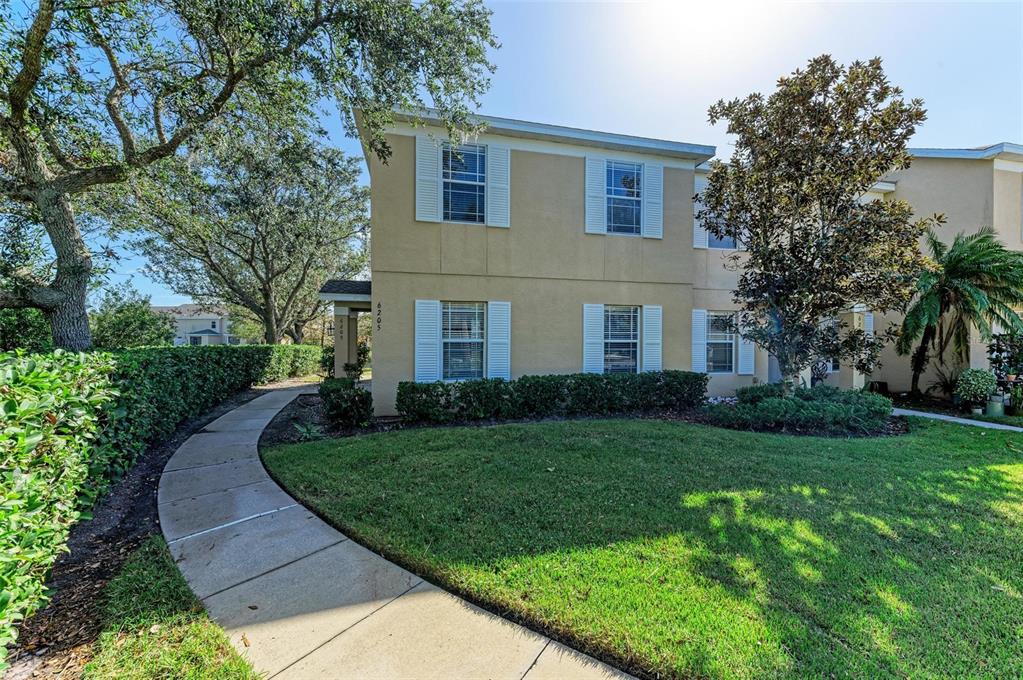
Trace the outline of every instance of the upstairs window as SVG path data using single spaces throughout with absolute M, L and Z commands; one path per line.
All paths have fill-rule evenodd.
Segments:
M 445 143 L 442 152 L 443 198 L 443 221 L 485 224 L 486 162 L 486 146 L 473 144 L 453 145 Z
M 214 321 L 211 321 L 211 329 L 215 329 L 214 330 L 217 328 L 217 324 L 216 320 L 212 320 Z
M 642 210 L 641 188 L 642 184 L 642 164 L 638 163 L 617 161 L 607 161 L 606 167 L 607 225 L 607 233 L 640 235 L 642 230 L 641 218 Z
M 487 303 L 479 302 L 443 302 L 441 306 L 442 314 L 442 379 L 447 380 L 462 380 L 484 378 L 485 311 Z
M 604 305 L 604 373 L 638 373 L 640 308 L 636 306 Z
M 734 373 L 736 337 L 733 331 L 734 313 L 708 312 L 707 317 L 707 333 L 706 337 L 707 359 L 707 373 Z

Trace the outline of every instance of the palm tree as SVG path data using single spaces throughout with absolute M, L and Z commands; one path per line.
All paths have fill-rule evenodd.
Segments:
M 950 245 L 941 242 L 932 229 L 927 232 L 926 240 L 934 265 L 922 274 L 917 283 L 916 292 L 903 322 L 896 349 L 901 356 L 912 352 L 912 391 L 919 394 L 919 379 L 935 350 L 940 363 L 944 364 L 945 350 L 951 345 L 957 359 L 962 363 L 968 360 L 971 326 L 976 326 L 984 340 L 991 340 L 993 323 L 1010 332 L 1023 332 L 1023 321 L 1014 309 L 1023 307 L 1023 253 L 1008 250 L 995 236 L 994 228 L 986 227 L 971 235 L 957 234 Z

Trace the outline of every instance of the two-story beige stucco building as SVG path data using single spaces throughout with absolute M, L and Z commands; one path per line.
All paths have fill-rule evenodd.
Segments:
M 359 311 L 373 314 L 373 396 L 377 414 L 393 414 L 397 383 L 408 380 L 428 381 L 557 373 L 682 369 L 708 372 L 710 395 L 729 395 L 738 386 L 775 379 L 776 369 L 767 353 L 727 331 L 737 273 L 725 265 L 736 244 L 710 237 L 694 218 L 694 198 L 706 178 L 701 166 L 715 154 L 715 147 L 481 116 L 488 129 L 470 144 L 451 146 L 437 121 L 419 127 L 403 117 L 387 134 L 392 154 L 387 164 L 367 153 L 372 195 L 371 282 L 331 282 L 323 296 L 335 303 L 337 364 L 345 362 Z M 987 211 L 966 212 L 962 206 L 941 207 L 940 193 L 918 213 L 943 211 L 955 216 L 949 223 L 975 229 L 994 217 L 994 194 L 1011 193 L 1011 182 L 989 173 Z M 927 192 L 928 174 L 956 171 L 928 170 L 930 158 L 923 158 L 920 180 L 910 170 L 875 186 L 866 199 L 913 198 Z M 829 381 L 849 387 L 862 386 L 867 378 L 837 364 Z M 1016 213 L 1004 207 L 1006 224 L 1015 219 L 1014 243 L 1019 243 L 1020 172 L 1015 172 Z M 875 320 L 869 310 L 851 310 L 844 321 L 870 330 Z M 978 170 L 968 191 L 972 202 L 983 181 Z M 902 376 L 895 370 L 882 376 L 898 390 Z

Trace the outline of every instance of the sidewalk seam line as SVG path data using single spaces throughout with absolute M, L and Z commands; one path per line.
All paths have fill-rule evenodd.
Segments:
M 251 460 L 258 460 L 258 452 L 255 458 L 251 457 L 234 459 L 216 463 L 209 463 L 173 469 L 171 470 L 165 470 L 163 474 L 208 467 L 233 463 L 244 462 Z
M 267 680 L 271 680 L 290 668 L 324 647 L 332 642 L 362 622 L 419 586 L 426 582 L 424 580 L 412 574 L 419 581 L 383 604 L 352 623 L 319 645 L 312 649 L 267 678 Z
M 241 585 L 245 584 L 291 565 L 328 549 L 339 545 L 350 540 L 346 535 L 343 538 L 335 542 L 315 550 L 307 554 L 272 568 L 227 587 L 220 589 L 202 597 L 200 599 L 204 601 L 209 598 L 214 597 Z
M 204 497 L 209 495 L 231 491 L 253 485 L 265 483 L 267 481 L 273 481 L 268 476 L 267 479 L 237 485 L 200 494 L 191 495 L 161 502 L 158 502 L 158 506 L 187 500 L 191 500 Z
M 553 640 L 551 638 L 547 637 L 544 645 L 533 661 L 527 669 L 520 678 L 520 680 L 525 680 L 526 676 L 531 672 L 538 662 L 539 659 L 549 646 Z
M 170 545 L 189 538 L 192 538 L 235 525 L 254 519 L 270 515 L 279 511 L 299 506 L 298 502 L 292 504 L 255 514 L 214 527 L 166 541 Z

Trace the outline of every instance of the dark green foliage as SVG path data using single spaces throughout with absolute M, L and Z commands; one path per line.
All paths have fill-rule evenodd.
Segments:
M 780 383 L 765 383 L 738 388 L 737 387 L 735 395 L 739 403 L 755 405 L 768 398 L 783 397 L 785 392 L 784 386 Z
M 831 386 L 819 385 L 809 389 L 797 389 L 789 397 L 772 396 L 766 385 L 743 390 L 736 405 L 719 404 L 707 407 L 706 412 L 712 424 L 735 429 L 831 435 L 876 433 L 885 425 L 892 411 L 892 401 L 881 395 L 864 391 L 842 390 Z
M 453 419 L 453 391 L 455 383 L 438 382 L 429 383 L 400 382 L 397 387 L 396 402 L 396 411 L 406 420 L 412 422 L 424 422 L 441 423 L 448 422 Z
M 15 638 L 14 625 L 44 602 L 43 581 L 58 554 L 63 551 L 69 528 L 78 518 L 81 509 L 89 507 L 108 484 L 128 469 L 147 444 L 170 434 L 181 421 L 201 414 L 231 394 L 252 385 L 315 372 L 320 355 L 320 347 L 295 345 L 199 346 L 131 349 L 115 353 L 78 354 L 59 351 L 44 355 L 0 354 L 0 549 L 0 653 Z
M 108 349 L 113 350 L 134 347 L 170 345 L 175 335 L 175 322 L 173 316 L 165 312 L 156 312 L 151 308 L 149 296 L 142 295 L 129 284 L 106 289 L 99 303 L 90 315 L 90 323 L 93 334 L 93 346 L 98 349 Z
M 320 384 L 319 392 L 326 415 L 333 424 L 344 429 L 350 429 L 367 426 L 372 420 L 373 414 L 372 397 L 369 391 L 360 387 L 353 381 L 347 378 L 327 378 Z
M 437 423 L 493 419 L 536 418 L 559 416 L 590 416 L 657 411 L 678 411 L 697 407 L 704 402 L 707 380 L 707 375 L 680 371 L 664 371 L 635 374 L 582 374 L 526 376 L 510 381 L 495 379 L 472 380 L 453 383 L 399 383 L 395 409 L 408 421 Z
M 1005 380 L 1007 375 L 1011 374 L 1018 375 L 1023 374 L 1023 333 L 994 334 L 988 346 L 987 353 L 991 368 L 999 380 Z
M 52 341 L 49 325 L 42 313 L 36 309 L 0 309 L 0 351 L 12 351 L 16 349 L 22 349 L 28 352 L 44 352 L 52 349 Z
M 89 355 L 57 351 L 49 355 L 0 354 L 0 544 L 0 669 L 4 666 L 5 648 L 16 638 L 16 624 L 37 609 L 44 599 L 44 578 L 64 546 L 69 528 L 79 516 L 76 500 L 87 475 L 91 453 L 99 436 L 102 411 L 110 406 L 116 394 L 109 379 L 112 368 L 109 355 Z

